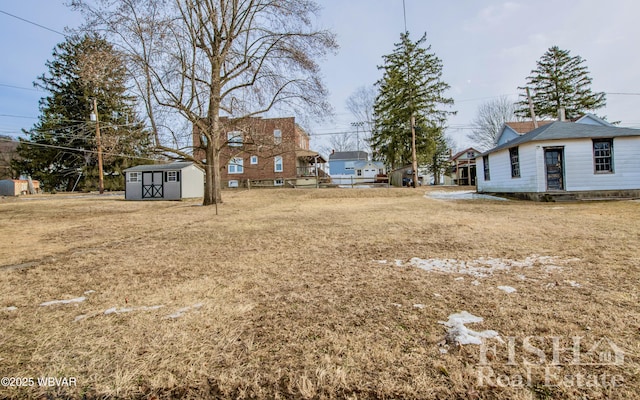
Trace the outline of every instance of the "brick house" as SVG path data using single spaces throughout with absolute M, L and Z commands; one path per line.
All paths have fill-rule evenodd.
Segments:
M 324 172 L 325 159 L 316 152 L 309 149 L 309 136 L 295 121 L 295 117 L 275 118 L 251 118 L 231 119 L 221 116 L 220 121 L 226 134 L 227 146 L 222 150 L 220 163 L 221 167 L 221 181 L 225 187 L 274 186 L 315 186 L 328 176 Z M 195 156 L 204 160 L 204 150 L 200 147 L 201 137 L 194 128 L 193 140 Z

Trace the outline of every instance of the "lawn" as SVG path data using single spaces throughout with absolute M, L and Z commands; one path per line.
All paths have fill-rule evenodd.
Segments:
M 0 200 L 0 375 L 3 379 L 0 398 L 153 398 L 450 399 L 640 399 L 640 201 L 561 203 L 477 200 L 442 200 L 424 196 L 432 189 L 379 189 L 259 190 L 226 192 L 218 213 L 196 201 L 168 202 L 130 202 L 116 196 L 9 198 Z M 458 313 L 472 322 L 454 319 Z

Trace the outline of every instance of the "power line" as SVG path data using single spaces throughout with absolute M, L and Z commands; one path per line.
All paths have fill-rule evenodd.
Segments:
M 16 143 L 23 145 L 51 148 L 63 150 L 94 154 L 98 154 L 97 150 L 92 150 L 86 149 L 61 146 L 38 143 L 27 141 L 17 141 L 12 139 L 8 139 L 0 137 L 0 141 Z M 103 155 L 107 155 L 125 158 L 158 161 L 157 159 L 146 157 L 127 155 L 129 154 L 103 152 Z
M 13 85 L 5 84 L 0 83 L 0 86 L 3 87 L 7 87 L 16 89 L 27 90 L 32 91 L 43 92 L 43 91 L 36 88 L 31 88 Z
M 60 35 L 67 37 L 67 35 L 63 33 L 53 29 L 37 23 L 23 18 L 7 12 L 0 9 L 0 13 L 4 14 L 22 21 L 36 26 Z

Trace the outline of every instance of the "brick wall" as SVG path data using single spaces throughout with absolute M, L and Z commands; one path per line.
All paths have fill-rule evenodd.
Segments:
M 225 136 L 230 132 L 240 132 L 242 136 L 242 144 L 237 146 L 232 145 L 224 148 L 221 154 L 221 180 L 225 182 L 231 180 L 238 180 L 241 184 L 247 180 L 272 180 L 281 179 L 285 180 L 297 178 L 297 159 L 295 151 L 301 148 L 308 149 L 309 145 L 309 136 L 296 126 L 294 117 L 264 119 L 263 118 L 233 119 L 221 118 L 221 123 L 224 127 Z M 243 173 L 229 173 L 228 163 L 233 158 L 241 158 L 243 162 Z M 200 141 L 199 135 L 194 131 L 194 153 L 199 159 L 204 159 L 204 151 L 198 148 Z M 282 157 L 282 172 L 275 172 L 275 157 Z M 281 136 L 279 143 L 274 134 L 274 130 L 280 130 Z M 257 156 L 257 164 L 251 164 L 251 156 Z

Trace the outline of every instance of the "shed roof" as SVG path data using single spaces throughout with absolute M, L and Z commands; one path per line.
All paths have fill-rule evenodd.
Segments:
M 550 140 L 593 138 L 610 138 L 628 136 L 640 136 L 640 129 L 625 128 L 612 126 L 603 126 L 566 122 L 555 121 L 555 122 L 540 127 L 521 136 L 492 149 L 482 154 L 485 155 L 507 148 L 514 147 L 524 143 L 537 141 Z
M 133 171 L 131 172 L 140 171 L 160 171 L 177 170 L 181 170 L 190 166 L 193 165 L 193 162 L 172 162 L 174 163 L 162 164 L 152 164 L 140 165 L 125 169 L 124 172 Z

